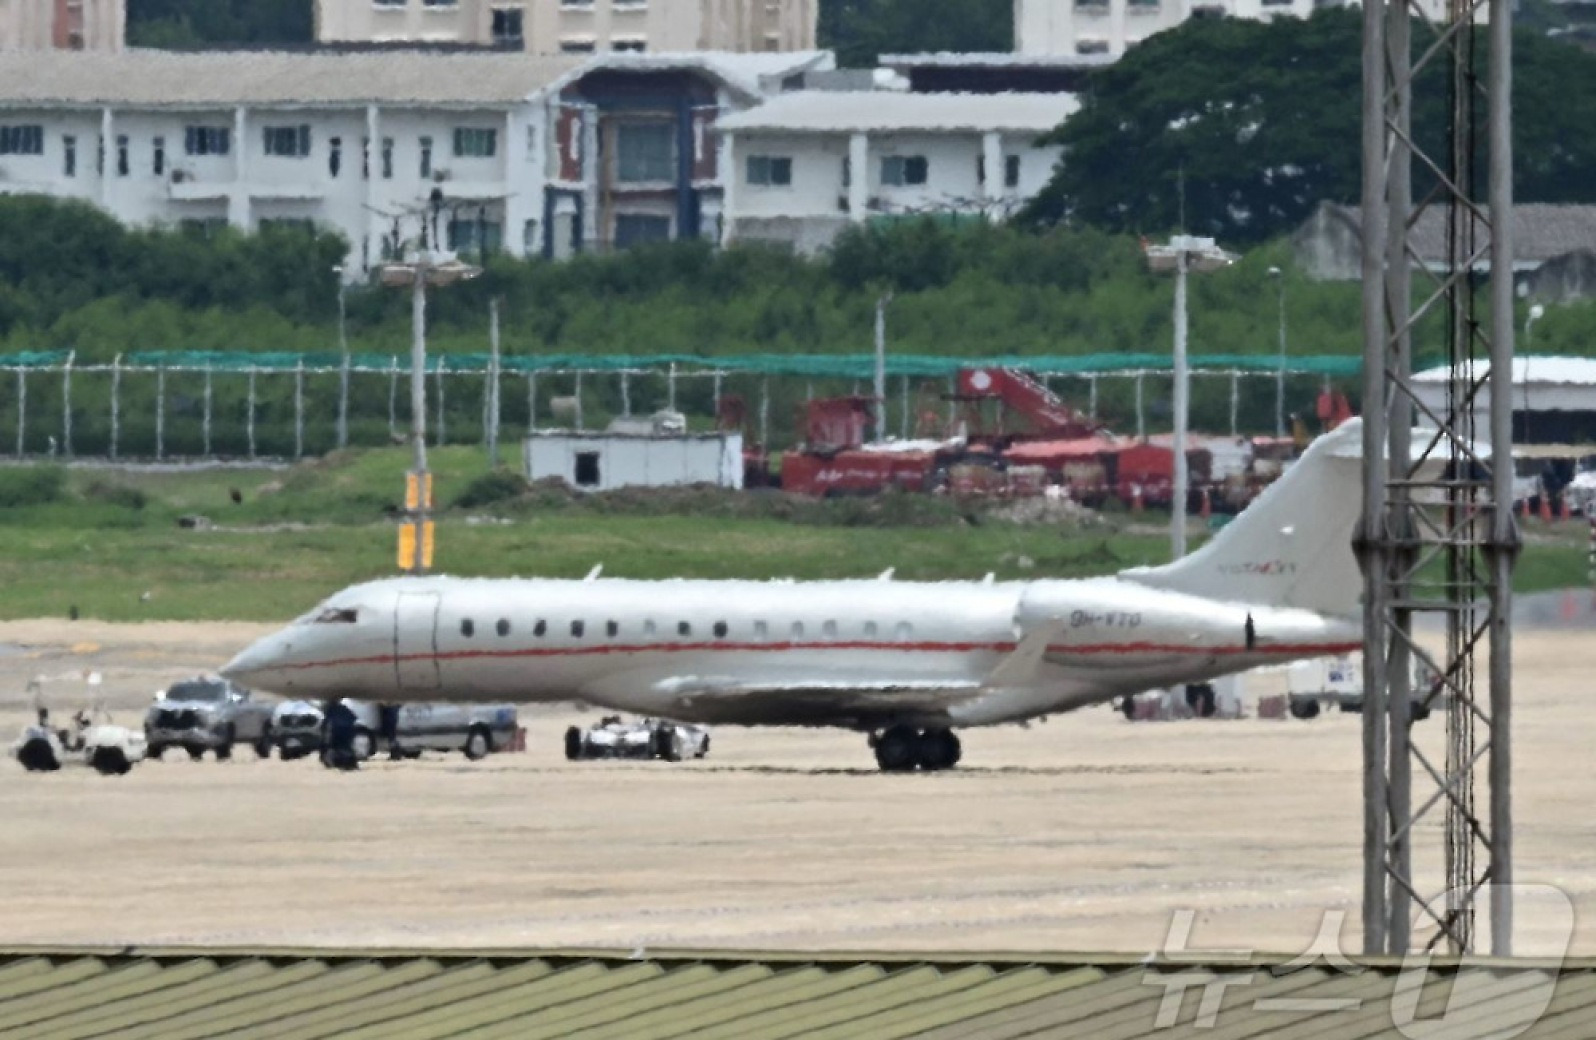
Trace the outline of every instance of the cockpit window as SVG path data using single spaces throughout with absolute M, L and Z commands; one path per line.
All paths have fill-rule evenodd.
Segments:
M 324 610 L 315 617 L 314 624 L 352 624 L 357 622 L 357 608 L 330 608 Z

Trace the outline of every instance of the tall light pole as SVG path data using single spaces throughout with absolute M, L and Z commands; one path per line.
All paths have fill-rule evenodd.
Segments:
M 1282 269 L 1277 266 L 1269 266 L 1267 275 L 1276 282 L 1278 306 L 1278 355 L 1276 415 L 1275 434 L 1277 439 L 1283 438 L 1285 434 L 1284 411 L 1286 364 L 1286 342 L 1285 280 Z
M 1145 247 L 1150 267 L 1154 272 L 1173 272 L 1175 277 L 1173 364 L 1174 375 L 1173 408 L 1174 412 L 1171 541 L 1172 557 L 1179 560 L 1186 552 L 1186 519 L 1189 479 L 1186 449 L 1189 402 L 1189 375 L 1187 361 L 1188 318 L 1187 309 L 1187 272 L 1193 270 L 1202 273 L 1218 269 L 1234 262 L 1236 257 L 1218 247 L 1212 238 L 1176 234 L 1166 245 Z
M 874 405 L 874 439 L 876 443 L 884 443 L 886 439 L 886 406 L 885 402 L 886 384 L 886 370 L 885 312 L 893 297 L 891 291 L 879 296 L 876 302 L 874 332 L 875 336 Z
M 336 264 L 332 269 L 337 281 L 338 301 L 339 341 L 341 358 L 339 409 L 337 419 L 336 441 L 339 450 L 348 446 L 348 416 L 350 381 L 350 359 L 346 331 L 346 284 L 344 278 L 344 267 Z
M 411 440 L 413 451 L 412 473 L 407 474 L 406 513 L 405 527 L 411 532 L 400 536 L 400 566 L 412 575 L 425 573 L 429 561 L 431 485 L 427 464 L 425 437 L 426 415 L 425 377 L 426 357 L 425 328 L 426 287 L 446 285 L 476 277 L 482 269 L 461 262 L 452 255 L 429 249 L 423 243 L 410 260 L 385 264 L 379 272 L 384 285 L 411 288 L 412 306 L 411 397 Z

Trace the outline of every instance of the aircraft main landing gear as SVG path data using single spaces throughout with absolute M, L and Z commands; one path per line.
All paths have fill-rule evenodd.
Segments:
M 936 771 L 951 768 L 961 759 L 962 749 L 958 737 L 949 729 L 930 729 L 922 731 L 909 726 L 900 725 L 890 727 L 880 734 L 872 737 L 871 742 L 880 769 L 885 772 L 906 772 L 919 768 L 926 771 Z

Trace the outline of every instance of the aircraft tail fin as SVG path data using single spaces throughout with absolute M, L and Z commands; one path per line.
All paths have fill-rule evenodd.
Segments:
M 1358 612 L 1364 582 L 1350 543 L 1362 509 L 1361 465 L 1362 449 L 1361 419 L 1353 419 L 1315 440 L 1295 463 L 1207 544 L 1179 561 L 1156 567 L 1135 568 L 1122 572 L 1120 578 L 1149 586 L 1222 600 L 1300 608 L 1327 615 L 1350 616 Z

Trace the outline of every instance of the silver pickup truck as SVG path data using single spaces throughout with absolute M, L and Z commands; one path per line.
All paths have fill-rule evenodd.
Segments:
M 261 757 L 269 756 L 271 748 L 270 724 L 273 704 L 253 700 L 252 692 L 224 679 L 202 676 L 176 682 L 160 695 L 147 712 L 144 724 L 149 758 L 159 759 L 169 747 L 182 747 L 192 759 L 199 760 L 207 749 L 213 751 L 218 761 L 230 758 L 235 744 L 251 745 Z

